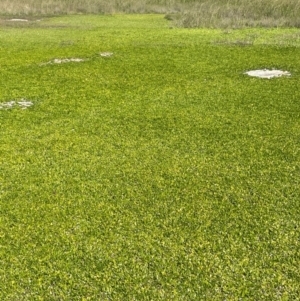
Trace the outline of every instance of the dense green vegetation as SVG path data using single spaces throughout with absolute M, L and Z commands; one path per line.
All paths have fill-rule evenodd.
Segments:
M 25 110 L 17 107 L 0 109 L 0 300 L 266 300 L 297 300 L 300 294 L 299 255 L 300 135 L 300 89 L 299 32 L 294 29 L 248 29 L 232 31 L 170 28 L 170 24 L 162 15 L 116 15 L 112 16 L 67 16 L 28 22 L 3 21 L 0 30 L 0 103 L 25 99 L 35 104 Z M 291 72 L 292 76 L 267 80 L 249 77 L 243 72 L 259 68 L 277 68 Z M 53 63 L 57 59 L 83 58 L 83 62 Z M 103 57 L 102 52 L 112 52 L 113 56 Z

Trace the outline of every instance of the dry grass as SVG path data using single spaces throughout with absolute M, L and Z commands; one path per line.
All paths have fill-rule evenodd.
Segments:
M 215 28 L 219 27 L 226 28 L 257 27 L 255 26 L 266 27 L 300 27 L 300 1 L 296 0 L 255 0 L 251 1 L 243 0 L 215 0 L 213 1 L 201 1 L 191 4 L 188 9 L 185 10 L 176 21 L 177 25 L 184 27 L 210 27 Z
M 142 0 L 137 1 L 131 0 L 115 0 L 111 1 L 101 0 L 74 0 L 70 1 L 66 0 L 10 0 L 2 0 L 0 3 L 0 10 L 2 14 L 17 15 L 28 15 L 37 14 L 41 15 L 62 14 L 87 13 L 113 13 L 117 12 L 134 13 L 148 13 L 152 12 L 159 13 L 164 13 L 172 11 L 171 7 L 177 7 L 175 1 L 162 1 L 158 0 L 154 1 Z
M 91 14 L 108 13 L 164 13 L 168 19 L 173 20 L 176 26 L 185 27 L 209 27 L 234 28 L 259 26 L 266 27 L 300 27 L 300 0 L 255 0 L 251 1 L 245 0 L 200 0 L 196 1 L 184 0 L 114 0 L 112 1 L 100 0 L 3 0 L 0 3 L 0 11 L 2 15 L 13 15 L 17 16 L 70 14 L 83 13 Z

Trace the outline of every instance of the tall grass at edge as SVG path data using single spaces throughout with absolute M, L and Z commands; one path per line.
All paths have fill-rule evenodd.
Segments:
M 218 0 L 212 1 L 200 1 L 196 3 L 191 3 L 185 11 L 180 13 L 175 20 L 176 25 L 182 27 L 198 27 L 225 28 L 229 27 L 233 28 L 248 27 L 300 27 L 300 1 L 296 0 L 254 0 L 250 1 L 242 0 L 243 1 L 233 0 L 224 1 Z
M 246 0 L 142 0 L 113 0 L 111 1 L 101 0 L 3 0 L 0 3 L 0 14 L 5 15 L 25 16 L 34 15 L 50 15 L 73 14 L 83 13 L 87 14 L 126 13 L 156 13 L 165 14 L 168 19 L 173 21 L 175 26 L 182 27 L 237 28 L 244 27 L 300 27 L 300 0 L 254 0 L 250 1 Z
M 5 15 L 51 15 L 68 14 L 85 13 L 89 14 L 110 13 L 163 13 L 172 12 L 178 5 L 177 12 L 179 10 L 183 11 L 182 6 L 178 1 L 178 3 L 173 0 L 168 1 L 166 0 L 137 0 L 139 1 L 131 0 L 114 0 L 110 1 L 100 0 L 39 0 L 2 0 L 0 3 L 0 14 Z

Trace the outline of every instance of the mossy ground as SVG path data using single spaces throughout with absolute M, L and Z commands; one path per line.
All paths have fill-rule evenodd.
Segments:
M 299 202 L 300 82 L 299 39 L 284 39 L 288 35 L 297 36 L 296 30 L 283 29 L 273 30 L 259 29 L 228 31 L 201 29 L 175 29 L 160 15 L 118 15 L 114 16 L 76 16 L 60 17 L 17 26 L 5 23 L 0 30 L 0 103 L 25 98 L 35 104 L 27 109 L 0 110 L 0 300 L 292 300 L 299 298 Z M 245 70 L 273 68 L 290 71 L 293 76 L 268 80 L 247 77 Z M 42 65 L 52 60 L 77 57 L 87 61 Z M 113 57 L 101 57 L 100 52 L 113 52 Z

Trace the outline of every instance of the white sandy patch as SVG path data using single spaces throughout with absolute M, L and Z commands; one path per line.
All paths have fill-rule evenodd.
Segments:
M 113 53 L 111 52 L 103 52 L 99 54 L 101 55 L 99 56 L 105 57 L 109 57 L 113 56 Z
M 42 66 L 52 64 L 58 64 L 69 63 L 73 62 L 78 63 L 90 60 L 91 59 L 85 58 L 87 59 L 79 58 L 56 58 L 52 60 L 45 63 L 41 63 L 40 66 Z M 102 57 L 109 57 L 113 56 L 113 53 L 111 52 L 102 52 L 98 54 Z
M 278 70 L 272 70 L 264 69 L 262 70 L 253 70 L 245 72 L 245 74 L 246 74 L 253 77 L 265 78 L 269 79 L 275 77 L 287 76 L 291 76 L 290 72 L 286 71 Z
M 59 64 L 73 62 L 83 62 L 87 60 L 80 58 L 69 58 L 61 59 L 57 58 L 55 59 L 54 59 L 48 62 L 40 64 L 41 65 L 55 64 Z
M 11 19 L 8 21 L 17 22 L 28 22 L 28 20 L 26 19 Z
M 75 62 L 83 62 L 84 60 L 85 59 L 77 58 L 71 58 L 69 59 L 55 59 L 54 58 L 53 63 L 58 64 L 62 63 Z
M 25 109 L 33 105 L 33 102 L 30 101 L 25 99 L 21 99 L 20 101 L 16 101 L 14 100 L 6 102 L 0 103 L 0 109 L 10 109 L 15 107 L 19 107 L 23 109 Z

